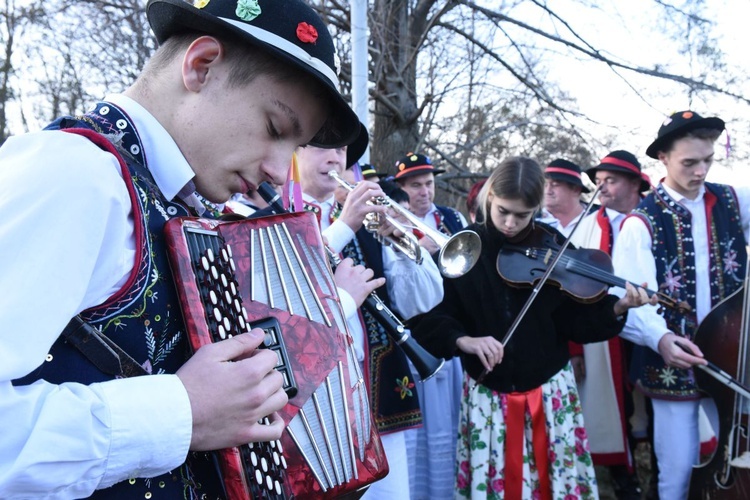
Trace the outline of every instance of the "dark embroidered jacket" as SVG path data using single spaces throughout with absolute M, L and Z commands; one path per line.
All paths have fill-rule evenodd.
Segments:
M 441 223 L 448 231 L 442 230 L 451 235 L 456 233 L 463 229 L 463 224 L 458 211 L 452 208 L 443 206 L 435 206 L 440 213 L 441 217 Z
M 423 423 L 415 383 L 406 357 L 401 348 L 395 345 L 381 323 L 363 307 L 361 311 L 367 340 L 367 350 L 365 356 L 365 369 L 367 377 L 373 415 L 379 432 L 386 433 L 417 426 Z M 356 233 L 355 237 L 343 250 L 344 257 L 350 257 L 356 263 L 365 265 L 373 270 L 375 277 L 384 277 L 382 253 L 382 245 L 363 227 Z M 390 299 L 384 287 L 376 291 L 387 307 L 391 308 Z
M 48 130 L 63 129 L 86 136 L 101 148 L 119 156 L 123 170 L 123 177 L 131 198 L 136 239 L 135 266 L 126 284 L 106 302 L 82 313 L 84 319 L 107 336 L 145 368 L 148 373 L 174 373 L 189 357 L 189 347 L 163 238 L 163 224 L 172 217 L 189 215 L 185 207 L 164 198 L 144 164 L 145 160 L 136 130 L 127 115 L 110 103 L 97 103 L 95 110 L 81 117 L 59 119 L 48 126 Z M 213 465 L 205 454 L 194 454 L 189 463 L 164 475 L 148 479 L 131 479 L 94 493 L 91 498 L 122 499 L 145 498 L 161 499 L 204 498 L 216 498 L 218 490 Z M 42 378 L 51 383 L 76 382 L 88 384 L 110 380 L 111 376 L 100 371 L 76 349 L 59 337 L 51 349 L 46 362 L 24 378 L 14 381 L 14 385 L 26 385 Z
M 692 311 L 685 313 L 665 308 L 663 314 L 669 330 L 677 334 L 692 339 L 697 327 L 696 308 L 696 281 L 695 252 L 690 211 L 668 195 L 661 184 L 640 203 L 634 214 L 645 222 L 652 236 L 652 251 L 655 258 L 658 285 L 667 293 L 679 301 L 685 301 L 692 307 Z M 712 307 L 739 288 L 744 278 L 747 256 L 736 194 L 730 186 L 705 183 L 705 205 L 708 231 L 710 290 Z M 693 371 L 667 367 L 659 354 L 644 346 L 635 346 L 630 376 L 652 397 L 667 399 L 693 399 L 698 398 Z

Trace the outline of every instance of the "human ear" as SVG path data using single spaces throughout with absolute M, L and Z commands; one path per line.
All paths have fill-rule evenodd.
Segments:
M 201 36 L 192 42 L 186 51 L 183 59 L 182 70 L 183 83 L 188 90 L 194 92 L 199 92 L 203 86 L 207 83 L 210 70 L 214 65 L 224 57 L 224 48 L 221 42 L 216 38 L 209 36 Z

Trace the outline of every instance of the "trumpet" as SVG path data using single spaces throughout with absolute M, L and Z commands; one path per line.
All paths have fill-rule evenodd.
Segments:
M 396 315 L 388 308 L 375 292 L 371 292 L 362 305 L 379 321 L 391 338 L 401 349 L 414 366 L 423 382 L 435 375 L 444 365 L 445 361 L 443 358 L 436 358 L 419 345 Z M 275 213 L 282 214 L 287 212 L 280 200 L 280 196 L 266 181 L 258 185 L 258 192 L 266 201 Z M 341 258 L 327 246 L 325 247 L 332 269 L 341 262 Z
M 478 260 L 481 252 L 481 241 L 479 236 L 476 232 L 469 230 L 463 230 L 451 236 L 446 235 L 430 227 L 405 208 L 388 197 L 377 197 L 372 203 L 383 205 L 390 208 L 409 221 L 412 227 L 420 231 L 434 241 L 440 249 L 437 261 L 438 267 L 442 275 L 448 278 L 454 278 L 459 277 L 471 270 Z M 422 260 L 420 245 L 412 231 L 394 218 L 386 214 L 385 219 L 405 236 L 399 238 L 391 237 L 385 238 L 389 243 L 419 264 Z M 355 187 L 339 176 L 335 170 L 331 170 L 327 174 L 334 179 L 343 187 L 351 192 Z M 379 224 L 379 219 L 372 217 L 365 220 L 365 227 L 370 231 L 377 231 Z

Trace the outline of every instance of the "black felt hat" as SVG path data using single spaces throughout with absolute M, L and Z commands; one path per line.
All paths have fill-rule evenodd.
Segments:
M 641 181 L 639 189 L 641 192 L 646 191 L 652 187 L 648 176 L 642 172 L 641 164 L 633 154 L 624 150 L 617 150 L 609 153 L 601 160 L 599 165 L 588 169 L 586 173 L 593 182 L 596 183 L 596 172 L 600 170 L 611 171 L 638 177 Z
M 359 132 L 359 119 L 340 94 L 333 41 L 326 26 L 316 12 L 302 0 L 195 0 L 195 5 L 182 0 L 149 0 L 146 10 L 149 23 L 159 43 L 180 32 L 193 31 L 219 36 L 228 36 L 262 48 L 313 76 L 329 93 L 331 100 L 331 114 L 320 133 L 309 144 L 321 147 L 343 147 L 355 141 Z
M 395 175 L 395 180 L 402 180 L 411 177 L 428 173 L 438 174 L 446 172 L 442 169 L 436 169 L 432 164 L 430 158 L 425 155 L 411 152 L 404 157 L 400 159 L 396 162 L 397 173 Z
M 581 169 L 578 165 L 570 161 L 564 159 L 558 158 L 549 163 L 544 172 L 544 176 L 558 181 L 562 181 L 581 188 L 582 192 L 589 193 L 590 189 L 582 183 Z
M 361 164 L 360 166 L 362 175 L 365 180 L 376 176 L 379 177 L 384 177 L 385 174 L 377 171 L 376 167 L 370 164 Z
M 346 157 L 346 169 L 351 168 L 362 156 L 366 150 L 369 142 L 369 135 L 365 126 L 359 121 L 359 133 L 352 143 L 347 146 Z
M 703 118 L 698 114 L 689 110 L 674 113 L 662 123 L 659 129 L 656 140 L 647 148 L 646 153 L 651 158 L 658 159 L 658 152 L 666 150 L 673 141 L 682 137 L 692 130 L 701 129 L 713 129 L 720 132 L 725 129 L 725 125 L 724 121 L 716 117 Z

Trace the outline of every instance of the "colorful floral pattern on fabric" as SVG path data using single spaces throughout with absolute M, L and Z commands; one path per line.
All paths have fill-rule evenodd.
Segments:
M 397 385 L 395 391 L 400 393 L 400 398 L 403 399 L 407 397 L 412 397 L 413 393 L 412 389 L 416 386 L 414 383 L 409 381 L 409 376 L 405 376 L 401 379 L 396 380 Z
M 456 498 L 486 499 L 503 499 L 505 487 L 504 471 L 505 467 L 505 416 L 507 412 L 507 396 L 480 385 L 465 374 L 458 438 Z M 579 400 L 572 369 L 569 364 L 542 386 L 543 401 L 548 437 L 551 444 L 548 457 L 553 500 L 598 499 L 597 485 Z M 541 499 L 540 484 L 531 441 L 532 432 L 530 416 L 527 409 L 525 421 L 523 468 L 523 499 Z

